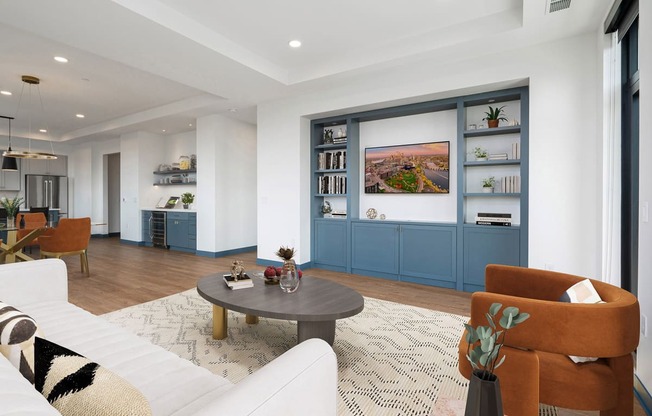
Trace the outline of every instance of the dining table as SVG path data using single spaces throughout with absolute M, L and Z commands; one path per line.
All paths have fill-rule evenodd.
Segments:
M 18 227 L 1 224 L 5 227 L 0 227 L 0 231 L 3 230 L 7 232 L 7 241 L 2 241 L 0 244 L 0 264 L 5 263 L 13 263 L 18 260 L 23 261 L 30 261 L 34 259 L 22 252 L 22 249 L 35 239 L 41 235 L 47 230 L 47 226 L 32 229 L 29 233 L 19 240 L 17 238 Z

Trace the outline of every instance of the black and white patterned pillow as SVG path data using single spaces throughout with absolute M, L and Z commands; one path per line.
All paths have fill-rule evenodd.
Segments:
M 39 330 L 36 322 L 29 316 L 10 305 L 0 301 L 0 353 L 6 357 L 20 372 L 29 381 L 34 385 L 34 340 L 36 335 L 43 336 Z
M 48 401 L 55 408 L 64 416 L 99 416 L 103 415 L 120 416 L 130 416 L 151 415 L 151 410 L 148 402 L 141 392 L 117 375 L 75 352 L 44 339 L 37 337 L 35 343 L 35 387 Z

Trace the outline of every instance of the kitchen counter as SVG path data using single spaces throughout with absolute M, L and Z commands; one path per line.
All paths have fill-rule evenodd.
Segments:
M 185 209 L 177 207 L 176 207 L 172 209 L 160 208 L 141 208 L 141 211 L 152 211 L 171 212 L 180 212 L 191 213 L 195 213 L 198 211 L 195 209 Z

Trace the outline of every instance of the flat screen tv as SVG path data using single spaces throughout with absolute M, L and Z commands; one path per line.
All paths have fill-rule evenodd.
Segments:
M 449 194 L 449 141 L 365 148 L 365 194 L 424 194 Z

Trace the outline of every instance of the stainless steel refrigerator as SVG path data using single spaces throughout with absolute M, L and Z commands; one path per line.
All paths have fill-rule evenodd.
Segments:
M 68 206 L 68 178 L 64 176 L 32 175 L 25 175 L 26 187 L 25 193 L 26 197 L 25 205 L 26 209 L 33 207 L 48 207 L 51 209 L 59 209 L 61 215 L 66 215 Z

